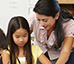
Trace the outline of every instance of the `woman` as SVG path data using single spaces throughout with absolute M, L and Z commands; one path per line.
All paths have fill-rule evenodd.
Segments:
M 29 15 L 28 20 L 29 20 L 29 24 L 31 32 L 34 32 L 35 37 L 34 40 L 35 43 L 34 44 L 38 45 L 43 51 L 44 53 L 49 59 L 52 63 L 53 64 L 65 64 L 67 61 L 69 57 L 71 48 L 73 43 L 73 39 L 74 35 L 73 36 L 74 32 L 74 25 L 73 16 L 68 12 L 66 11 L 68 10 L 61 10 L 59 5 L 57 1 L 58 0 L 39 0 L 36 4 L 33 10 L 34 11 L 33 13 Z

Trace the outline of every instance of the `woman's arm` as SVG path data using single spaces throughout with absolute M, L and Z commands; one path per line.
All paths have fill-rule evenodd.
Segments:
M 65 37 L 62 47 L 60 56 L 56 63 L 57 64 L 65 64 L 67 61 L 69 57 L 72 46 L 73 42 L 73 37 Z
M 39 56 L 38 60 L 43 64 L 51 64 L 51 63 L 46 57 L 43 53 Z
M 4 64 L 8 64 L 8 63 L 10 60 L 10 55 L 4 51 L 3 50 L 2 57 L 2 63 Z

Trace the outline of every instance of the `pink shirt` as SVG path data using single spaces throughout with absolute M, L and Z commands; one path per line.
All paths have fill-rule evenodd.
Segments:
M 43 51 L 45 53 L 47 50 L 45 46 L 46 43 L 49 47 L 50 49 L 48 52 L 49 56 L 51 60 L 58 58 L 59 58 L 61 50 L 61 47 L 56 51 L 50 47 L 54 44 L 54 43 L 56 40 L 55 36 L 54 35 L 54 31 L 52 31 L 49 38 L 48 39 L 47 41 L 47 30 L 46 30 L 42 27 L 40 25 L 38 21 L 37 22 L 36 14 L 34 12 L 30 14 L 28 18 L 30 29 L 31 30 L 33 30 L 34 34 L 34 44 L 39 46 Z M 63 23 L 63 28 L 65 33 L 65 37 L 70 37 L 70 36 L 74 37 L 73 33 L 74 35 L 74 22 L 71 18 L 71 20 L 65 23 Z

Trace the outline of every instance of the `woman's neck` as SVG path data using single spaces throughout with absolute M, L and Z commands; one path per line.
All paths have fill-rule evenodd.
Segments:
M 47 31 L 47 39 L 48 39 L 51 33 L 54 29 L 54 27 L 48 30 Z

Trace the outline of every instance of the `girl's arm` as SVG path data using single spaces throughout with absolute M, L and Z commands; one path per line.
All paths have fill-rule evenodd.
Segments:
M 51 64 L 51 63 L 46 57 L 43 53 L 39 56 L 38 60 L 43 64 Z
M 4 64 L 8 64 L 8 63 L 10 60 L 10 55 L 4 51 L 3 50 L 2 57 L 2 63 Z
M 73 42 L 73 37 L 65 37 L 62 47 L 60 56 L 56 63 L 57 64 L 65 64 L 68 60 L 72 46 Z

